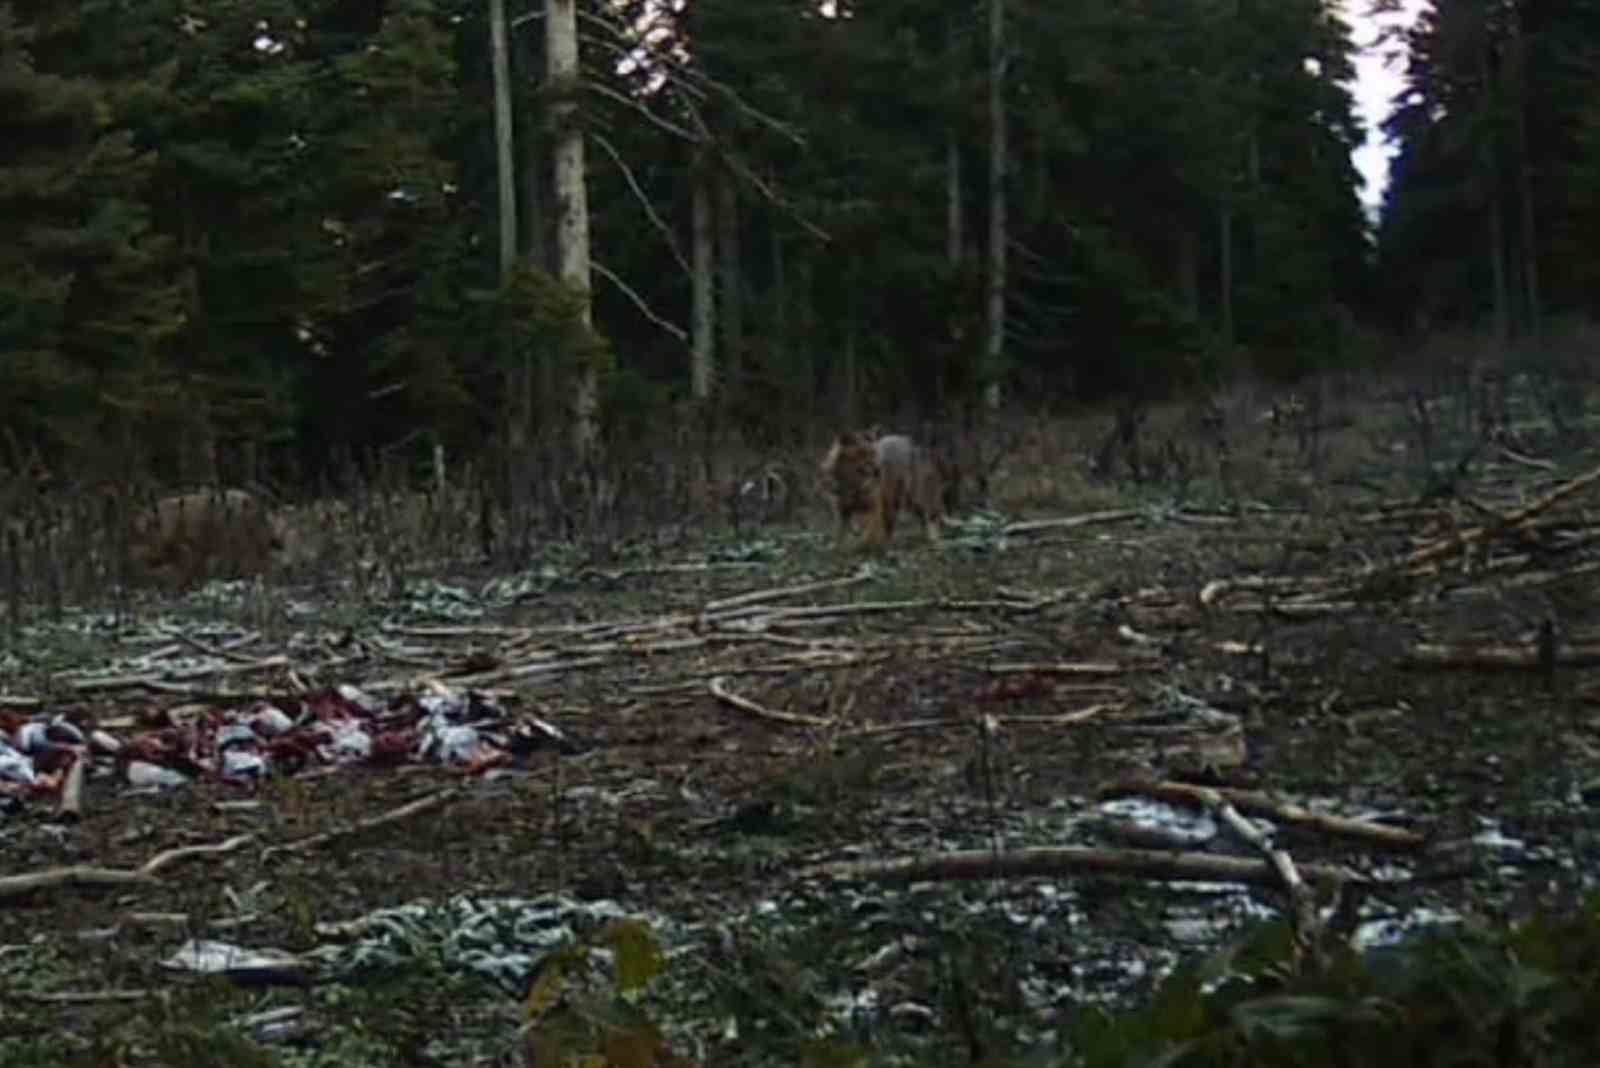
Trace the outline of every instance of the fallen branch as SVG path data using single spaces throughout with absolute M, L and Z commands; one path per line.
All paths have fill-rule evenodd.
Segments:
M 1247 819 L 1215 789 L 1200 787 L 1197 792 L 1207 809 L 1238 838 L 1257 849 L 1276 873 L 1290 901 L 1290 910 L 1297 954 L 1316 953 L 1320 942 L 1321 926 L 1313 894 L 1298 872 L 1292 858 L 1286 850 L 1276 848 L 1266 834 Z
M 1428 839 L 1420 833 L 1387 825 L 1318 813 L 1260 792 L 1229 788 L 1209 788 L 1171 781 L 1121 780 L 1106 785 L 1097 792 L 1102 800 L 1131 796 L 1144 796 L 1171 803 L 1207 807 L 1210 794 L 1250 815 L 1262 816 L 1289 825 L 1322 832 L 1339 837 L 1356 839 L 1379 848 L 1396 851 L 1416 851 L 1426 847 Z
M 63 781 L 58 804 L 58 815 L 64 818 L 79 819 L 82 813 L 82 798 L 85 770 L 89 760 L 86 754 L 78 754 L 73 759 Z
M 1128 702 L 1112 702 L 1092 705 L 1081 709 L 1054 715 L 1007 715 L 995 717 L 1001 726 L 1069 726 L 1088 721 L 1108 712 L 1120 712 L 1128 707 Z
M 145 1000 L 157 996 L 157 991 L 142 989 L 111 989 L 100 991 L 61 991 L 53 992 L 18 990 L 13 988 L 9 993 L 23 1001 L 41 1004 L 84 1005 Z
M 193 845 L 172 848 L 157 854 L 140 867 L 138 871 L 144 874 L 153 875 L 161 869 L 179 861 L 198 856 L 210 856 L 229 853 L 257 839 L 255 834 L 241 834 L 218 843 Z
M 815 592 L 858 584 L 867 580 L 870 576 L 869 572 L 861 571 L 848 577 L 754 591 L 705 603 L 701 613 L 702 617 L 713 617 L 732 609 Z
M 1247 591 L 1260 593 L 1276 590 L 1293 590 L 1301 588 L 1317 580 L 1298 577 L 1266 576 L 1237 576 L 1209 581 L 1199 590 L 1198 601 L 1202 606 L 1209 607 L 1215 604 L 1230 593 Z
M 373 817 L 356 821 L 346 826 L 311 835 L 293 842 L 265 849 L 262 853 L 263 861 L 281 853 L 301 853 L 358 833 L 407 819 L 420 813 L 442 806 L 457 796 L 460 788 L 451 786 Z
M 1538 470 L 1547 471 L 1556 470 L 1557 464 L 1547 459 L 1532 457 L 1518 452 L 1505 445 L 1499 445 L 1499 454 L 1508 461 Z
M 1129 669 L 1115 662 L 1086 662 L 1004 662 L 987 665 L 984 670 L 992 674 L 1013 674 L 1020 673 L 1080 676 L 1099 676 L 1125 674 Z
M 1566 645 L 1555 647 L 1553 660 L 1545 658 L 1538 643 L 1515 645 L 1476 645 L 1433 643 L 1419 643 L 1406 650 L 1404 662 L 1407 666 L 1421 668 L 1459 668 L 1489 670 L 1545 670 L 1552 666 L 1585 667 L 1600 665 L 1600 645 Z
M 1600 480 L 1600 466 L 1557 487 L 1524 507 L 1507 514 L 1497 523 L 1454 533 L 1423 546 L 1385 568 L 1377 569 L 1411 570 L 1521 524 L 1577 492 Z
M 1076 516 L 1015 522 L 1006 525 L 1000 529 L 1001 536 L 1008 536 L 1077 527 L 1102 523 L 1119 522 L 1143 517 L 1145 513 L 1139 510 L 1110 510 Z
M 800 877 L 825 877 L 899 884 L 933 880 L 948 881 L 1090 874 L 1175 881 L 1229 881 L 1264 886 L 1281 886 L 1279 875 L 1270 864 L 1259 860 L 1198 853 L 1173 853 L 1143 850 L 1106 850 L 1081 846 L 1003 852 L 969 851 L 887 861 L 839 862 L 814 865 L 799 872 Z M 1310 883 L 1335 885 L 1362 881 L 1348 869 L 1327 865 L 1306 865 L 1300 872 Z
M 159 881 L 155 876 L 139 871 L 96 867 L 91 865 L 72 865 L 17 875 L 0 877 L 0 901 L 26 896 L 36 891 L 71 886 L 106 888 L 141 888 L 159 885 Z
M 727 690 L 725 676 L 716 676 L 709 681 L 710 693 L 720 701 L 756 717 L 784 724 L 822 728 L 832 725 L 832 720 L 769 709 L 749 699 Z

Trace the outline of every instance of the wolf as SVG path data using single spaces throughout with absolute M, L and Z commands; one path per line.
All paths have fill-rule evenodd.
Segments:
M 287 531 L 259 498 L 244 490 L 231 488 L 190 492 L 163 497 L 136 512 L 126 526 L 127 556 L 131 578 L 159 584 L 184 586 L 210 578 L 255 576 L 264 573 L 285 553 Z
M 900 509 L 909 508 L 923 521 L 929 541 L 938 541 L 944 510 L 944 481 L 940 466 L 929 452 L 904 434 L 886 434 L 874 428 L 837 435 L 819 466 L 824 493 L 832 497 L 838 519 L 837 539 L 842 541 L 854 517 L 863 517 L 862 546 L 879 548 L 891 538 Z

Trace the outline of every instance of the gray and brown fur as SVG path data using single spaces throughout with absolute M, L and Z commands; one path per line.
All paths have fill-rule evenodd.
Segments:
M 127 524 L 127 561 L 131 580 L 169 586 L 184 586 L 214 578 L 252 577 L 267 572 L 286 547 L 284 530 L 257 496 L 240 489 L 210 489 L 163 497 L 137 510 Z
M 923 522 L 930 540 L 937 540 L 942 519 L 944 487 L 939 467 L 929 453 L 905 435 L 878 433 L 875 429 L 841 434 L 833 442 L 819 467 L 824 491 L 833 498 L 839 525 L 837 535 L 842 541 L 854 517 L 863 517 L 862 544 L 868 547 L 879 547 L 891 538 L 900 509 L 909 507 Z

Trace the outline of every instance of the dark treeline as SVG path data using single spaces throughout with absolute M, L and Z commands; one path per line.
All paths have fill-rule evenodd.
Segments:
M 602 429 L 614 440 L 649 432 L 690 393 L 695 196 L 713 206 L 717 236 L 716 395 L 728 424 L 759 444 L 786 440 L 821 417 L 950 413 L 995 380 L 1036 404 L 1213 384 L 1240 370 L 1282 379 L 1367 358 L 1376 325 L 1413 326 L 1412 315 L 1525 329 L 1543 308 L 1589 308 L 1598 175 L 1592 4 L 1450 2 L 1417 32 L 1416 98 L 1393 121 L 1405 147 L 1378 249 L 1359 206 L 1348 31 L 1322 0 L 1008 0 L 1004 8 L 1008 284 L 1003 363 L 984 361 L 990 3 L 876 0 L 819 7 L 815 0 L 691 0 L 675 19 L 640 0 L 588 5 L 582 19 L 596 330 L 607 340 Z M 15 472 L 36 461 L 173 480 L 250 479 L 302 484 L 376 457 L 481 456 L 501 443 L 507 381 L 526 381 L 545 424 L 555 422 L 575 311 L 544 273 L 552 262 L 541 4 L 509 3 L 523 269 L 507 284 L 498 271 L 489 4 L 423 0 L 85 0 L 0 2 L 0 467 Z M 628 29 L 655 24 L 646 52 Z
M 1380 232 L 1380 265 L 1385 281 L 1387 322 L 1398 328 L 1483 327 L 1501 342 L 1540 338 L 1552 315 L 1592 318 L 1600 305 L 1600 6 L 1588 0 L 1436 0 L 1409 35 L 1408 86 L 1386 128 L 1400 146 Z

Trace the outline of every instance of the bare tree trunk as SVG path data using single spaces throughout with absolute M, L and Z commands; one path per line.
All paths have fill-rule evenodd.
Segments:
M 1219 306 L 1221 331 L 1225 348 L 1230 354 L 1234 344 L 1233 274 L 1233 211 L 1231 202 L 1223 204 L 1220 215 Z
M 518 223 L 514 133 L 508 32 L 504 0 L 489 0 L 496 153 L 500 285 L 509 286 L 514 273 L 518 252 Z M 506 353 L 502 407 L 504 457 L 501 473 L 508 531 L 527 533 L 527 500 L 531 482 L 532 378 L 531 353 Z M 493 539 L 486 522 L 482 532 L 485 548 L 492 551 Z M 502 338 L 509 345 L 509 331 Z
M 737 389 L 742 375 L 743 328 L 740 262 L 740 220 L 737 188 L 729 175 L 722 171 L 717 178 L 717 198 L 716 213 L 717 243 L 716 256 L 720 280 L 719 309 L 723 340 L 722 361 L 725 380 Z
M 1496 147 L 1492 132 L 1480 149 L 1480 158 L 1483 169 L 1488 211 L 1487 226 L 1492 285 L 1492 308 L 1494 336 L 1500 360 L 1504 359 L 1509 338 L 1509 318 L 1502 191 Z M 1489 118 L 1490 100 L 1494 87 L 1487 41 L 1480 44 L 1478 57 L 1482 91 L 1480 111 L 1485 119 Z M 1491 131 L 1494 124 L 1486 124 Z
M 947 261 L 953 269 L 962 262 L 964 238 L 963 227 L 963 214 L 961 209 L 962 183 L 960 152 L 955 132 L 951 129 L 946 136 L 947 238 Z
M 1197 235 L 1188 225 L 1182 225 L 1177 238 L 1178 247 L 1175 265 L 1177 273 L 1176 284 L 1182 306 L 1189 316 L 1197 319 L 1199 312 L 1199 257 Z
M 989 93 L 988 108 L 990 124 L 989 197 L 989 269 L 987 303 L 987 333 L 985 349 L 986 404 L 990 409 L 998 408 L 1001 402 L 1005 332 L 1007 271 L 1006 183 L 1007 169 L 1007 130 L 1004 99 L 1006 57 L 1004 28 L 1005 18 L 1004 0 L 989 0 Z
M 551 265 L 547 243 L 544 195 L 543 163 L 540 140 L 535 117 L 526 110 L 519 116 L 513 106 L 514 117 L 522 120 L 514 123 L 520 162 L 517 175 L 519 196 L 518 213 L 521 234 L 519 247 L 528 265 L 548 271 Z M 520 77 L 527 78 L 535 68 L 534 57 L 525 35 L 519 34 L 512 37 L 513 54 Z
M 1522 279 L 1528 331 L 1536 341 L 1542 337 L 1542 319 L 1532 181 L 1527 138 L 1526 70 L 1525 65 L 1526 49 L 1516 5 L 1511 5 L 1512 65 L 1516 96 L 1517 178 L 1520 213 L 1520 246 L 1523 263 Z
M 513 149 L 513 121 L 509 66 L 508 40 L 504 0 L 489 0 L 497 173 L 499 253 L 500 279 L 502 285 L 507 284 L 514 269 L 517 251 L 517 220 Z
M 692 327 L 691 390 L 694 400 L 704 403 L 710 399 L 715 385 L 715 310 L 713 213 L 708 180 L 703 167 L 697 167 L 692 192 Z
M 581 86 L 575 0 L 546 0 L 546 43 L 548 82 L 552 89 L 551 115 L 554 132 L 554 188 L 558 274 L 562 281 L 585 295 L 580 316 L 586 326 L 590 324 L 590 242 L 586 184 L 585 143 L 579 119 L 578 98 Z M 580 464 L 594 457 L 598 444 L 598 385 L 596 367 L 586 362 L 578 366 L 573 387 L 573 443 Z
M 774 232 L 771 237 L 771 256 L 773 307 L 772 351 L 780 366 L 788 366 L 782 357 L 788 346 L 788 330 L 789 326 L 788 303 L 790 298 L 786 283 L 786 265 L 782 237 Z
M 1505 250 L 1503 210 L 1498 179 L 1491 177 L 1489 184 L 1488 247 L 1491 268 L 1494 336 L 1498 345 L 1503 351 L 1509 340 L 1509 322 L 1507 270 Z M 1495 166 L 1491 160 L 1490 167 Z
M 856 332 L 853 313 L 850 324 L 847 328 L 844 346 L 844 406 L 846 425 L 854 427 L 858 424 L 859 416 Z

